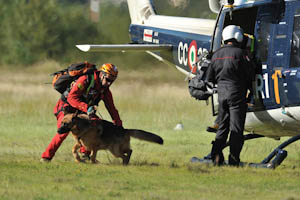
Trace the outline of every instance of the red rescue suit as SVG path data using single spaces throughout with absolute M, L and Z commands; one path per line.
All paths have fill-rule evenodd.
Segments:
M 74 111 L 79 110 L 86 113 L 89 106 L 98 105 L 99 101 L 103 100 L 106 108 L 110 114 L 114 124 L 118 126 L 122 126 L 122 122 L 118 112 L 114 105 L 113 98 L 111 92 L 108 88 L 102 87 L 101 82 L 99 75 L 100 71 L 96 71 L 93 77 L 94 81 L 94 85 L 90 88 L 90 81 L 87 75 L 79 77 L 72 87 L 67 98 L 67 102 L 63 102 L 60 98 L 54 108 L 54 113 L 57 118 L 57 128 L 60 129 L 62 118 L 63 120 L 64 114 L 63 109 L 67 109 L 69 111 Z M 57 150 L 69 133 L 68 131 L 67 133 L 61 134 L 56 133 L 56 134 L 52 139 L 50 143 L 44 152 L 43 152 L 41 157 L 51 160 L 54 156 Z M 80 151 L 85 152 L 83 146 Z
M 76 81 L 68 95 L 67 100 L 68 104 L 65 105 L 65 107 L 69 107 L 70 106 L 74 109 L 79 110 L 85 113 L 86 113 L 89 106 L 98 105 L 98 103 L 102 100 L 103 100 L 106 108 L 111 116 L 112 119 L 115 125 L 120 126 L 122 126 L 122 122 L 120 119 L 119 113 L 118 112 L 114 105 L 113 98 L 111 92 L 109 88 L 106 88 L 101 85 L 101 80 L 99 77 L 99 71 L 94 72 L 94 86 L 88 90 L 91 81 L 88 80 L 88 76 L 82 76 Z

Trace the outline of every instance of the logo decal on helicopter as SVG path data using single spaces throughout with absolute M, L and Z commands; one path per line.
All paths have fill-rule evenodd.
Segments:
M 269 81 L 269 74 L 267 73 L 262 74 L 264 75 L 258 74 L 256 76 L 256 81 L 255 79 L 256 85 L 256 97 L 259 98 L 259 93 L 261 94 L 261 98 L 263 99 L 267 99 L 270 98 Z M 281 103 L 280 99 L 279 86 L 279 78 L 282 78 L 282 72 L 279 70 L 275 70 L 271 77 L 273 81 L 274 87 L 274 91 L 276 105 Z M 287 84 L 288 83 L 284 83 L 285 88 Z M 264 88 L 266 89 L 263 89 Z
M 154 31 L 150 29 L 144 29 L 143 37 L 143 41 L 152 43 L 159 44 L 158 34 L 160 33 Z
M 193 67 L 196 62 L 197 56 L 197 44 L 195 40 L 194 40 L 190 43 L 188 53 L 188 63 L 189 67 L 192 71 L 192 73 L 195 73 L 196 71 L 196 67 Z
M 275 99 L 277 104 L 280 104 L 280 97 L 279 93 L 278 80 L 279 82 L 278 78 L 282 78 L 282 75 L 280 70 L 276 70 L 274 74 L 273 73 L 272 78 L 274 81 L 274 87 Z
M 261 74 L 257 74 L 256 77 L 255 84 L 256 82 L 256 98 L 259 98 L 259 93 L 261 94 L 261 98 L 263 99 L 268 98 L 266 99 L 270 98 L 269 87 L 268 73 L 264 73 L 266 74 L 263 74 L 263 77 Z M 265 87 L 265 92 L 263 89 L 264 85 Z
M 152 42 L 152 40 L 153 30 L 148 29 L 144 29 L 144 33 L 143 40 L 147 42 Z
M 197 57 L 201 55 L 203 53 L 209 51 L 205 48 L 197 48 L 197 43 L 194 39 L 190 44 L 186 43 L 184 43 L 181 41 L 179 42 L 178 47 L 178 60 L 179 64 L 186 66 L 189 66 L 190 70 L 192 70 L 193 73 L 195 73 L 197 68 L 193 66 L 196 62 L 197 61 Z M 199 68 L 200 67 L 200 65 L 199 67 L 200 62 L 197 67 Z

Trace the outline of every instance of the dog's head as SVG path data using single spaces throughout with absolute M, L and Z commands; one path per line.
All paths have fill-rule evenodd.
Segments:
M 89 124 L 89 119 L 88 115 L 84 114 L 80 114 L 80 115 L 72 113 L 73 114 L 66 114 L 62 120 L 61 125 L 61 127 L 56 131 L 60 134 L 66 133 L 70 131 L 72 131 L 73 134 L 75 134 L 81 130 Z

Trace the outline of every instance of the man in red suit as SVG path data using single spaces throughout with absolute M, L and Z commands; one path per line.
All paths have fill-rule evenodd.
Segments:
M 75 112 L 87 113 L 90 117 L 96 119 L 100 119 L 96 115 L 96 107 L 101 100 L 103 100 L 106 108 L 111 116 L 112 119 L 115 125 L 122 127 L 122 122 L 119 115 L 118 111 L 115 107 L 113 100 L 112 94 L 109 88 L 116 79 L 118 74 L 118 70 L 116 66 L 110 63 L 106 63 L 101 66 L 100 70 L 96 70 L 93 74 L 88 75 L 84 75 L 78 78 L 75 83 L 71 87 L 69 94 L 64 93 L 64 98 L 59 99 L 54 109 L 54 113 L 57 118 L 57 128 L 59 129 L 61 126 L 61 122 L 65 114 Z M 41 158 L 41 162 L 50 162 L 63 141 L 69 133 L 69 129 L 64 133 L 56 133 L 52 140 L 46 149 L 42 154 Z M 89 153 L 82 146 L 81 151 L 88 158 Z

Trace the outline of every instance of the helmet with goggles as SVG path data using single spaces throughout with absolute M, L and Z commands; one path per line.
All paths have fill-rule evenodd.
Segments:
M 118 70 L 116 66 L 110 63 L 106 63 L 102 65 L 100 69 L 100 71 L 104 73 L 107 76 L 113 79 L 114 81 L 117 78 L 118 74 Z

